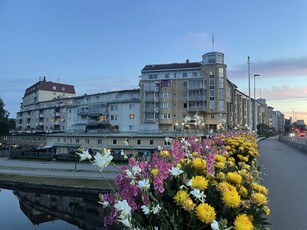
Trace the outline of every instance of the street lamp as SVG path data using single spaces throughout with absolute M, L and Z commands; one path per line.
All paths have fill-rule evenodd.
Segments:
M 256 98 L 256 80 L 255 82 L 256 77 L 261 76 L 258 74 L 254 74 L 254 130 L 256 131 L 257 113 Z
M 251 108 L 251 102 L 250 87 L 250 58 L 248 55 L 248 62 L 247 60 L 248 68 L 248 88 L 249 92 L 248 97 L 248 121 L 249 133 L 252 129 L 252 123 Z

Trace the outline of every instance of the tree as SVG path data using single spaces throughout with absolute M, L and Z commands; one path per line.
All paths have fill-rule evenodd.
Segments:
M 2 99 L 0 97 L 0 134 L 5 134 L 9 133 L 9 130 L 15 128 L 15 119 L 10 119 L 9 117 L 9 113 L 5 108 L 4 109 L 5 105 Z

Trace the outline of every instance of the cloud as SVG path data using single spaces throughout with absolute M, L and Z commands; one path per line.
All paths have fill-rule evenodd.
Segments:
M 306 99 L 307 101 L 307 86 L 298 86 L 290 87 L 286 85 L 282 85 L 284 86 L 273 86 L 270 88 L 262 88 L 261 91 L 261 95 L 268 100 L 272 101 L 273 100 L 280 100 L 299 99 Z
M 251 73 L 252 71 L 251 77 L 255 73 L 259 74 L 268 78 L 283 77 L 288 76 L 286 77 L 299 76 L 307 76 L 307 57 L 300 57 L 298 58 L 292 58 L 278 59 L 267 61 L 262 61 L 251 63 Z M 238 79 L 242 78 L 246 78 L 248 69 L 247 63 L 244 65 L 239 65 L 231 67 L 232 66 L 228 66 L 228 75 L 230 78 L 234 78 Z

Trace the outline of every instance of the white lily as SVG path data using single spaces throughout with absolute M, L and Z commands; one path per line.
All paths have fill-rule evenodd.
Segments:
M 183 173 L 184 171 L 177 167 L 171 167 L 173 168 L 169 170 L 171 174 L 172 175 L 176 177 Z
M 206 195 L 205 195 L 203 190 L 201 193 L 199 189 L 195 189 L 191 191 L 190 194 L 191 194 L 197 199 L 203 203 L 205 202 Z
M 106 151 L 104 148 L 104 152 L 103 156 L 101 153 L 96 153 L 98 154 L 94 155 L 95 160 L 93 164 L 94 165 L 98 167 L 100 172 L 106 167 L 109 165 L 113 158 L 113 157 L 110 152 L 111 151 Z
M 155 214 L 159 213 L 160 209 L 161 211 L 161 207 L 158 203 L 157 206 L 152 209 L 153 214 Z
M 217 221 L 216 220 L 213 220 L 212 224 L 211 222 L 211 229 L 214 230 L 219 230 L 219 225 Z
M 132 169 L 133 176 L 134 175 L 142 173 L 141 172 L 141 168 L 140 167 L 136 165 L 137 166 L 133 166 Z
M 90 152 L 88 150 L 84 150 L 82 153 L 78 153 L 76 154 L 80 156 L 80 161 L 83 161 L 87 159 L 91 160 L 92 159 L 92 155 L 88 153 Z
M 143 212 L 145 215 L 149 215 L 150 211 L 149 207 L 145 205 L 142 205 L 141 207 Z
M 150 188 L 149 179 L 144 179 L 139 181 L 137 182 L 139 183 L 137 183 L 140 188 L 143 189 L 149 189 Z

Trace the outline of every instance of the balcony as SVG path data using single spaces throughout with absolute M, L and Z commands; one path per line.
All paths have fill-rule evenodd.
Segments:
M 157 108 L 152 107 L 148 107 L 150 108 L 144 108 L 144 112 L 148 112 L 157 113 L 159 112 L 159 108 L 155 107 Z
M 194 112 L 200 111 L 204 111 L 207 109 L 203 106 L 188 106 L 187 110 L 191 112 L 193 111 Z

